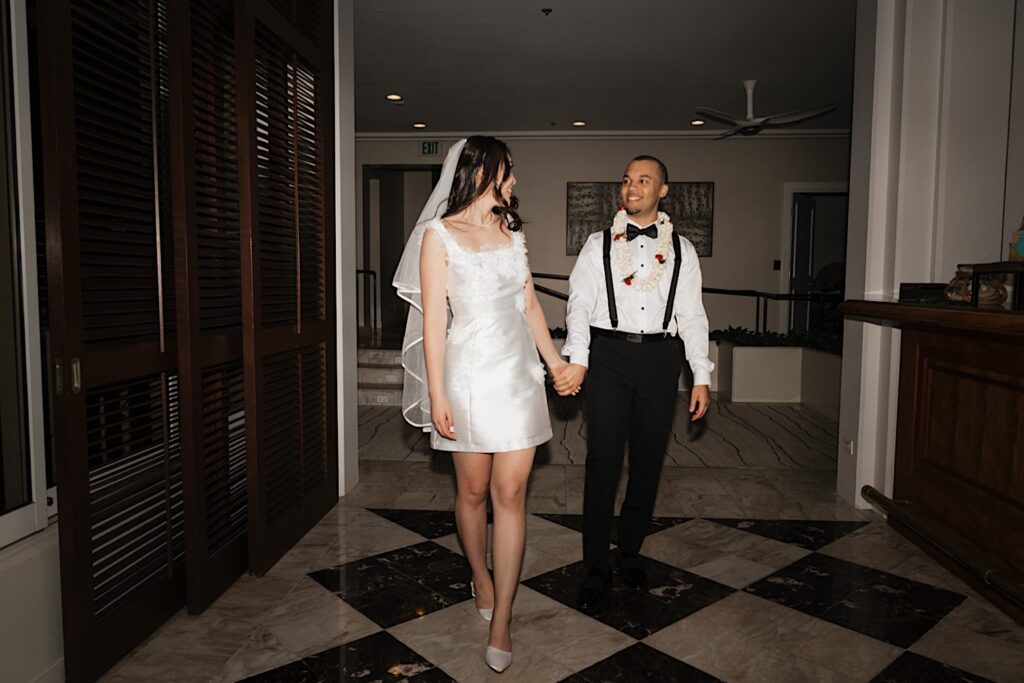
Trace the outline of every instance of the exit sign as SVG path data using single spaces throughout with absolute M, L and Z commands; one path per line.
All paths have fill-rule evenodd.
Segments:
M 420 144 L 419 156 L 426 157 L 431 157 L 440 156 L 440 141 L 422 141 Z

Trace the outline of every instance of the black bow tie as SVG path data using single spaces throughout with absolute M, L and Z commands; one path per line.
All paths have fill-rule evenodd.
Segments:
M 657 224 L 652 224 L 645 228 L 640 228 L 632 224 L 628 224 L 626 231 L 627 241 L 631 241 L 641 235 L 654 239 L 658 237 Z

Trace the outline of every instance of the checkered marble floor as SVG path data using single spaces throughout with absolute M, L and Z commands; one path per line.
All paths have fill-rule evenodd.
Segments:
M 514 663 L 500 681 L 557 681 L 898 682 L 989 681 L 1024 683 L 1024 631 L 871 512 L 856 510 L 835 496 L 835 423 L 799 406 L 715 404 L 703 428 L 694 431 L 680 413 L 663 472 L 650 533 L 642 548 L 652 581 L 646 592 L 629 591 L 617 583 L 604 610 L 583 613 L 574 606 L 580 576 L 585 430 L 579 403 L 550 401 L 556 438 L 538 453 L 528 486 L 527 543 L 512 625 Z M 451 457 L 429 453 L 420 432 L 403 423 L 396 409 L 370 409 L 360 414 L 360 483 L 264 577 L 242 577 L 212 606 L 198 617 L 179 613 L 102 679 L 110 683 L 162 681 L 484 681 L 498 678 L 482 662 L 488 627 L 475 611 L 452 515 L 455 491 Z
M 585 613 L 574 606 L 581 573 L 579 514 L 530 513 L 523 573 L 513 611 L 514 664 L 501 678 L 505 681 L 886 681 L 1024 681 L 1024 631 L 876 518 L 809 520 L 667 516 L 654 518 L 643 550 L 651 581 L 647 591 L 633 591 L 616 582 L 604 609 Z M 105 680 L 332 681 L 480 681 L 495 678 L 482 661 L 488 626 L 476 613 L 450 510 L 371 508 L 340 504 L 263 578 L 244 578 L 202 616 L 179 615 Z

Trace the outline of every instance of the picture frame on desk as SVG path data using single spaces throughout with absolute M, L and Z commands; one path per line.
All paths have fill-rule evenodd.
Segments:
M 947 283 L 900 283 L 898 298 L 898 303 L 940 305 L 961 305 L 947 299 L 945 292 L 947 287 Z

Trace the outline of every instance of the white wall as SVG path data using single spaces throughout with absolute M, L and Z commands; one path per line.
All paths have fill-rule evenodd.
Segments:
M 998 261 L 1002 253 L 1002 231 L 1013 51 L 1014 0 L 951 0 L 946 3 L 941 108 L 942 114 L 939 133 L 939 185 L 940 201 L 936 218 L 936 239 L 933 275 L 939 281 L 952 278 L 957 263 Z
M 845 182 L 848 170 L 848 139 L 759 137 L 716 141 L 705 138 L 639 138 L 632 139 L 588 138 L 562 139 L 518 134 L 505 137 L 515 158 L 518 194 L 534 272 L 569 274 L 576 257 L 565 255 L 566 183 L 570 181 L 618 181 L 629 160 L 638 154 L 654 154 L 667 164 L 671 181 L 710 181 L 715 182 L 713 256 L 701 259 L 705 286 L 778 291 L 778 273 L 772 270 L 772 260 L 779 258 L 783 184 L 787 182 Z M 421 138 L 379 139 L 367 136 L 356 140 L 356 157 L 359 174 L 364 164 L 423 163 L 418 155 Z M 712 329 L 731 325 L 754 326 L 754 301 L 709 295 L 704 299 Z M 551 327 L 564 325 L 564 303 L 542 295 L 547 318 Z M 541 282 L 566 292 L 563 283 Z M 390 274 L 385 274 L 381 282 L 390 282 Z
M 353 37 L 354 9 L 353 0 L 335 0 L 336 35 L 335 40 L 335 100 L 336 122 L 335 128 L 336 152 L 335 164 L 336 278 L 336 310 L 337 322 L 339 494 L 343 495 L 358 483 L 357 333 L 356 329 L 355 286 L 356 254 L 358 226 L 355 213 L 357 180 L 355 175 L 354 108 L 354 56 Z
M 1017 0 L 1014 45 L 1014 57 L 1006 182 L 1006 188 L 1002 250 L 1002 257 L 1008 256 L 1008 245 L 1013 231 L 1024 226 L 1024 0 Z
M 1007 157 L 1014 0 L 905 0 L 866 0 L 858 4 L 847 273 L 848 298 L 895 298 L 900 282 L 947 281 L 953 277 L 956 264 L 997 260 L 1002 252 L 1003 190 Z M 837 492 L 849 501 L 866 506 L 858 491 L 867 483 L 891 496 L 898 378 L 899 333 L 889 328 L 852 322 L 845 326 Z
M 64 680 L 58 537 L 57 527 L 55 523 L 49 528 L 0 551 L 0 658 L 0 680 L 15 682 L 58 682 Z

